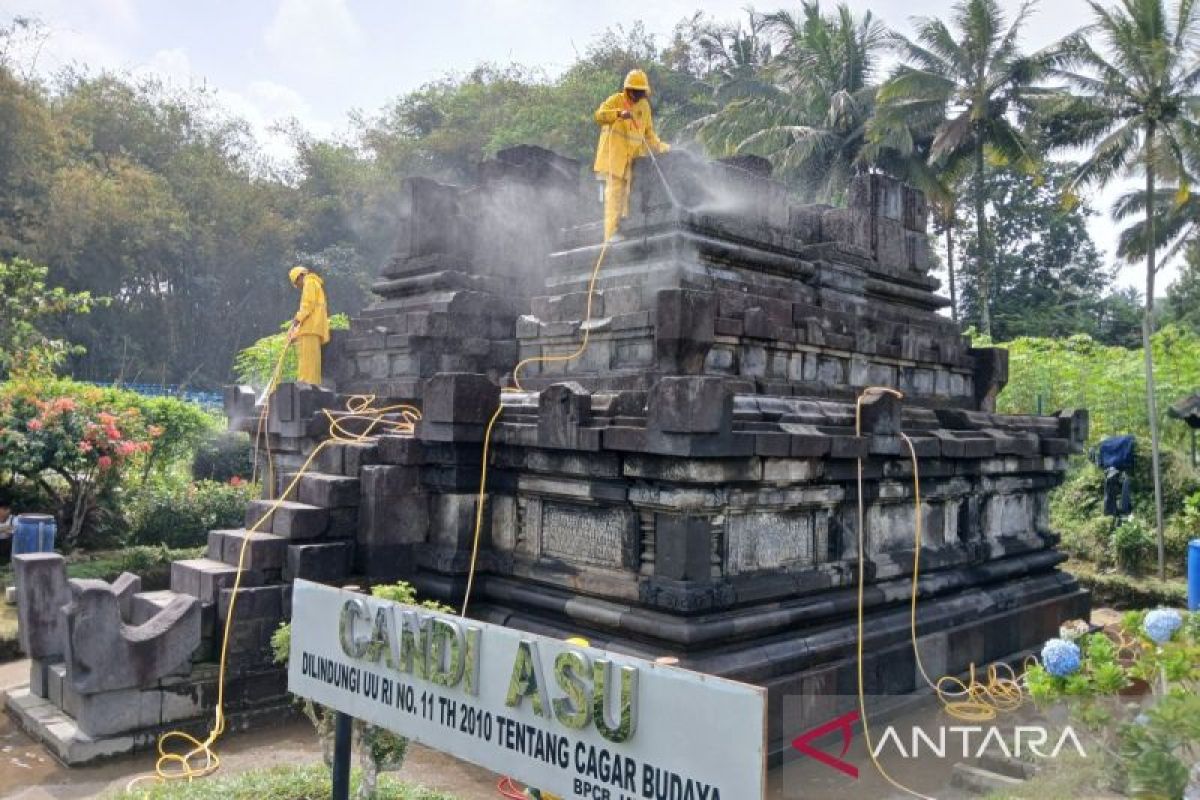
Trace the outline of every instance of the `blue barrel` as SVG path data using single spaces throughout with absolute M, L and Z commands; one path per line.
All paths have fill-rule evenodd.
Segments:
M 56 520 L 53 516 L 41 514 L 22 514 L 15 517 L 12 545 L 12 556 L 28 553 L 53 552 L 57 528 Z
M 1189 542 L 1188 559 L 1188 608 L 1192 611 L 1200 610 L 1200 539 L 1195 539 Z

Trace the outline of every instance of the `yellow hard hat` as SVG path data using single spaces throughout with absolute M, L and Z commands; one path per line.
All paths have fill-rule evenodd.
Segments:
M 578 636 L 573 636 L 564 640 L 568 643 L 576 646 L 589 647 L 590 643 L 588 639 Z
M 290 269 L 289 274 L 288 272 L 289 281 L 294 285 L 301 276 L 306 274 L 310 271 L 306 268 L 298 265 Z
M 646 72 L 641 69 L 633 69 L 627 75 L 624 82 L 624 89 L 630 89 L 641 90 L 650 93 L 650 84 Z

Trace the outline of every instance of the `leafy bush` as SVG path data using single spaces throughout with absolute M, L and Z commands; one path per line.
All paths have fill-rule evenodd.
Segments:
M 1114 561 L 1124 572 L 1137 575 L 1151 558 L 1156 544 L 1154 536 L 1149 527 L 1137 518 L 1133 517 L 1123 522 L 1114 530 L 1111 543 Z
M 249 436 L 244 433 L 228 431 L 208 436 L 197 446 L 192 460 L 191 473 L 194 480 L 208 480 L 227 483 L 234 478 L 249 480 L 252 473 L 252 450 Z
M 1119 565 L 1127 569 L 1134 568 L 1121 563 L 1118 552 L 1121 547 L 1134 546 L 1138 531 L 1132 527 L 1123 532 L 1121 545 L 1114 541 L 1114 521 L 1103 514 L 1104 475 L 1102 470 L 1081 457 L 1073 462 L 1064 484 L 1052 494 L 1050 504 L 1052 530 L 1061 535 L 1063 548 L 1069 553 L 1102 566 Z M 1188 457 L 1174 450 L 1164 450 L 1161 455 L 1164 509 L 1167 524 L 1166 547 L 1169 569 L 1177 573 L 1184 567 L 1188 539 L 1195 537 L 1200 529 L 1200 499 L 1191 499 L 1200 496 L 1200 474 L 1192 468 Z M 1136 445 L 1135 464 L 1131 475 L 1133 504 L 1132 523 L 1147 531 L 1153 551 L 1153 486 L 1150 464 L 1149 440 L 1139 438 Z
M 241 527 L 244 520 L 246 505 L 254 495 L 251 484 L 236 479 L 233 484 L 202 481 L 183 487 L 168 485 L 150 488 L 139 496 L 132 510 L 131 542 L 143 545 L 163 545 L 169 547 L 196 547 L 206 543 L 208 530 Z
M 1071 712 L 1099 742 L 1102 750 L 1117 756 L 1112 765 L 1122 789 L 1132 797 L 1181 798 L 1200 742 L 1200 695 L 1196 694 L 1200 676 L 1200 614 L 1158 609 L 1125 613 L 1119 625 L 1076 639 L 1081 657 L 1073 669 L 1061 670 L 1045 658 L 1052 646 L 1063 647 L 1063 642 L 1052 641 L 1043 650 L 1043 664 L 1035 664 L 1026 671 L 1025 682 L 1032 698 L 1039 704 L 1064 700 Z M 1122 702 L 1119 694 L 1139 688 L 1152 694 L 1149 705 Z
M 0 490 L 12 495 L 16 511 L 44 511 L 56 514 L 63 529 L 61 540 L 63 548 L 115 546 L 123 541 L 126 527 L 124 507 L 152 475 L 164 476 L 190 456 L 197 443 L 218 425 L 218 419 L 194 404 L 168 397 L 145 397 L 123 389 L 90 385 L 65 379 L 24 377 L 0 384 Z
M 39 393 L 38 384 L 10 383 L 0 398 L 0 472 L 19 477 L 41 489 L 66 527 L 63 533 L 64 547 L 80 545 L 86 519 L 95 511 L 97 497 L 120 482 L 123 474 L 136 460 L 146 458 L 152 449 L 152 439 L 162 433 L 160 429 L 146 426 L 137 407 L 108 405 L 89 393 L 56 395 Z

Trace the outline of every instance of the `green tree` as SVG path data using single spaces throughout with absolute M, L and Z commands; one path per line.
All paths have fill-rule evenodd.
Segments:
M 0 257 L 18 255 L 36 241 L 45 212 L 52 175 L 60 160 L 61 142 L 49 108 L 38 87 L 16 77 L 0 60 Z
M 840 200 L 852 176 L 866 172 L 871 166 L 861 157 L 866 141 L 867 125 L 873 113 L 876 88 L 873 79 L 886 39 L 886 29 L 869 11 L 857 18 L 847 5 L 839 5 L 834 14 L 823 14 L 818 1 L 804 1 L 799 15 L 781 11 L 759 17 L 751 14 L 750 32 L 743 37 L 771 36 L 777 45 L 772 50 L 763 45 L 727 48 L 726 66 L 717 71 L 724 78 L 715 85 L 718 110 L 697 120 L 690 127 L 702 143 L 714 154 L 755 153 L 771 159 L 777 174 L 807 200 Z M 765 63 L 752 69 L 751 54 Z
M 1090 156 L 1077 169 L 1066 189 L 1070 198 L 1087 185 L 1101 185 L 1124 173 L 1140 171 L 1145 179 L 1145 241 L 1158 244 L 1151 198 L 1157 197 L 1156 181 L 1160 174 L 1180 178 L 1185 137 L 1196 131 L 1195 90 L 1200 78 L 1195 59 L 1200 19 L 1194 0 L 1179 0 L 1172 14 L 1163 0 L 1123 0 L 1111 8 L 1089 1 L 1095 22 L 1064 42 L 1065 62 L 1056 72 L 1072 87 L 1073 95 L 1050 105 L 1051 115 L 1059 120 L 1055 128 L 1054 143 L 1092 147 Z M 1157 245 L 1145 247 L 1146 285 L 1142 331 L 1148 415 L 1150 422 L 1160 578 L 1165 574 L 1164 534 L 1158 424 L 1152 346 Z M 1103 41 L 1106 53 L 1095 46 Z
M 46 284 L 47 269 L 20 258 L 8 261 L 0 260 L 0 378 L 10 372 L 29 374 L 44 374 L 53 371 L 72 350 L 72 346 L 62 339 L 54 338 L 45 331 L 45 323 L 60 315 L 87 313 L 95 303 L 89 293 L 70 293 L 59 287 L 49 288 Z
M 1077 165 L 1066 163 L 1047 163 L 1037 177 L 1007 169 L 989 170 L 984 185 L 990 199 L 994 218 L 990 230 L 995 275 L 990 299 L 994 335 L 1000 342 L 1023 336 L 1064 337 L 1083 332 L 1101 341 L 1122 340 L 1130 331 L 1113 330 L 1104 298 L 1114 276 L 1106 267 L 1087 229 L 1088 220 L 1097 213 L 1083 203 L 1064 208 L 1061 199 L 1063 187 Z M 977 317 L 981 298 L 977 275 L 969 275 L 963 286 L 964 309 L 969 317 Z M 974 256 L 978 247 L 978 237 L 970 232 L 961 241 L 968 256 Z
M 71 364 L 81 377 L 214 385 L 226 381 L 234 354 L 243 344 L 270 330 L 294 310 L 295 298 L 285 273 L 296 256 L 295 227 L 304 222 L 292 188 L 260 171 L 257 150 L 243 122 L 227 120 L 204 91 L 170 92 L 154 81 L 134 82 L 114 76 L 67 73 L 56 87 L 52 105 L 65 160 L 52 176 L 38 240 L 25 252 L 50 267 L 50 279 L 67 287 L 113 297 L 111 307 L 68 324 L 66 334 L 87 347 L 88 356 Z M 342 296 L 330 293 L 336 307 Z
M 1165 300 L 1165 315 L 1168 322 L 1182 325 L 1196 332 L 1200 332 L 1200 247 L 1193 240 L 1184 250 L 1184 260 L 1179 276 L 1168 288 Z
M 1038 155 L 1017 121 L 1017 112 L 1025 108 L 1045 67 L 1050 63 L 1051 50 L 1028 57 L 1019 50 L 1018 37 L 1032 10 L 1032 2 L 1020 4 L 1010 24 L 998 0 L 962 0 L 954 5 L 951 18 L 955 33 L 941 19 L 917 18 L 915 41 L 899 35 L 894 40 L 904 62 L 879 89 L 878 101 L 892 116 L 909 116 L 923 121 L 935 115 L 940 118 L 929 154 L 930 164 L 953 171 L 960 162 L 968 161 L 973 178 L 970 194 L 975 216 L 977 242 L 975 271 L 980 290 L 979 323 L 986 335 L 993 331 L 989 300 L 993 281 L 993 249 L 988 235 L 986 174 L 988 161 L 1033 172 Z

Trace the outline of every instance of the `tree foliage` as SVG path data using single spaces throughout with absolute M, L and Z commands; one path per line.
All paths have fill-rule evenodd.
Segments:
M 994 337 L 1002 341 L 1024 336 L 1065 337 L 1082 332 L 1103 343 L 1133 346 L 1138 345 L 1137 303 L 1126 295 L 1107 293 L 1115 272 L 1106 266 L 1087 229 L 1088 220 L 1097 214 L 1083 202 L 1065 207 L 1060 201 L 1063 188 L 1073 169 L 1070 163 L 1047 163 L 1036 176 L 1009 169 L 989 169 L 984 183 L 994 212 L 989 239 L 994 254 L 990 301 Z M 960 289 L 964 318 L 979 320 L 981 283 L 976 268 L 963 271 Z M 967 208 L 959 225 L 964 231 L 961 243 L 973 268 L 977 264 L 978 238 L 971 223 L 973 209 Z
M 60 338 L 53 338 L 45 333 L 48 322 L 58 315 L 85 313 L 92 308 L 94 302 L 89 292 L 70 293 L 59 287 L 49 288 L 46 284 L 47 269 L 20 258 L 8 261 L 0 260 L 0 377 L 10 372 L 21 374 L 42 374 L 52 371 L 71 353 L 79 350 Z
M 999 345 L 1009 351 L 1009 383 L 997 398 L 1000 413 L 1029 414 L 1041 407 L 1046 413 L 1065 408 L 1084 408 L 1089 411 L 1091 440 L 1096 441 L 1106 436 L 1130 433 L 1147 439 L 1149 432 L 1144 400 L 1145 380 L 1140 350 L 1101 344 L 1085 334 L 1060 339 L 1023 337 Z M 1185 424 L 1167 418 L 1165 410 L 1170 404 L 1200 387 L 1200 333 L 1169 325 L 1158 332 L 1153 339 L 1158 407 L 1163 410 L 1160 420 L 1164 441 L 1182 447 L 1188 434 Z
M 635 65 L 650 75 L 657 127 L 667 140 L 717 156 L 746 151 L 767 155 L 798 198 L 840 203 L 850 177 L 875 169 L 894 173 L 924 189 L 939 208 L 940 231 L 946 234 L 947 267 L 969 255 L 968 294 L 983 276 L 979 236 L 955 239 L 958 227 L 995 218 L 995 290 L 983 293 L 999 304 L 996 335 L 1085 333 L 1118 342 L 1099 320 L 1128 316 L 1119 296 L 1102 301 L 1110 276 L 1095 259 L 1078 214 L 1059 214 L 1053 191 L 1020 176 L 1044 162 L 1043 148 L 1061 144 L 1063 126 L 1025 113 L 1050 55 L 1023 56 L 1019 41 L 1026 8 L 1007 14 L 992 0 L 962 0 L 949 23 L 922 20 L 912 42 L 892 37 L 881 20 L 867 13 L 808 0 L 795 9 L 747 13 L 729 22 L 694 13 L 661 42 L 636 21 L 604 32 L 560 75 L 516 65 L 488 64 L 433 80 L 374 111 L 352 113 L 348 133 L 338 138 L 317 138 L 294 122 L 287 125 L 296 159 L 280 167 L 263 154 L 245 122 L 229 115 L 205 89 L 178 90 L 149 79 L 71 69 L 48 81 L 11 58 L 13 40 L 39 35 L 37 25 L 22 19 L 0 29 L 0 258 L 20 257 L 48 267 L 45 283 L 112 299 L 109 306 L 38 326 L 47 339 L 79 343 L 67 366 L 77 377 L 214 386 L 230 379 L 236 354 L 274 331 L 294 311 L 295 296 L 284 275 L 295 262 L 315 267 L 325 277 L 332 311 L 353 314 L 368 300 L 370 283 L 394 246 L 401 180 L 411 174 L 469 183 L 479 161 L 514 143 L 536 143 L 577 159 L 586 173 L 598 135 L 591 113 Z M 1055 244 L 1040 246 L 1002 218 L 1013 209 Z M 986 158 L 984 215 L 971 181 L 981 145 Z M 903 64 L 879 89 L 887 46 L 898 47 Z M 966 300 L 970 318 L 983 322 L 978 292 Z M 1024 306 L 1036 311 L 1018 321 L 1014 311 Z M 1072 261 L 1060 258 L 1074 244 Z

